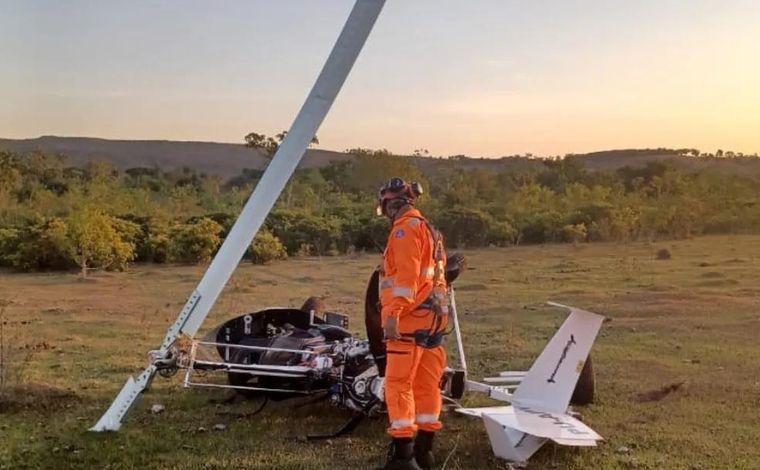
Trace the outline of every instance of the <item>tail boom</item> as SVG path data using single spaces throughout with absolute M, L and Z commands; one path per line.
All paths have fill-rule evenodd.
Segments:
M 512 406 L 501 406 L 474 408 L 458 408 L 458 412 L 483 419 L 495 455 L 511 461 L 524 462 L 531 456 L 548 440 L 567 446 L 595 446 L 603 437 L 567 412 L 570 400 L 593 344 L 602 324 L 604 317 L 587 311 L 555 303 L 549 304 L 569 309 L 570 314 L 539 356 L 528 372 L 503 372 L 496 378 L 487 379 L 484 383 L 468 381 L 468 390 L 485 393 L 489 398 L 511 403 Z M 516 391 L 509 393 L 516 383 Z

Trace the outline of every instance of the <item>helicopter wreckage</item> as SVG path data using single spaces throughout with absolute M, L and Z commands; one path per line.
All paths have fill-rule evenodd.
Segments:
M 322 315 L 312 310 L 273 308 L 235 317 L 213 329 L 200 340 L 195 336 L 225 285 L 298 165 L 309 143 L 327 114 L 361 50 L 384 4 L 384 0 L 357 0 L 324 66 L 297 117 L 200 282 L 169 329 L 159 349 L 149 352 L 150 364 L 137 378 L 130 377 L 107 410 L 91 431 L 117 431 L 138 398 L 148 388 L 156 375 L 169 376 L 184 370 L 183 384 L 188 387 L 220 387 L 248 394 L 263 394 L 271 398 L 323 394 L 335 405 L 355 411 L 357 417 L 334 435 L 350 431 L 362 417 L 383 412 L 384 345 L 371 324 L 378 321 L 376 294 L 377 274 L 370 279 L 365 307 L 368 338 L 356 338 L 347 331 L 347 316 L 331 312 Z M 448 291 L 457 355 L 457 367 L 447 369 L 441 387 L 448 398 L 455 400 L 467 393 L 480 393 L 503 404 L 499 406 L 476 408 L 456 408 L 457 412 L 482 419 L 495 455 L 513 461 L 525 461 L 547 441 L 569 446 L 594 446 L 602 438 L 568 410 L 575 392 L 577 402 L 588 402 L 593 396 L 593 375 L 588 355 L 603 321 L 602 316 L 576 308 L 553 304 L 570 310 L 568 317 L 528 371 L 506 371 L 480 381 L 469 380 L 451 277 Z M 203 375 L 227 374 L 227 382 L 203 380 Z M 456 277 L 457 262 L 450 262 L 451 270 L 446 274 Z

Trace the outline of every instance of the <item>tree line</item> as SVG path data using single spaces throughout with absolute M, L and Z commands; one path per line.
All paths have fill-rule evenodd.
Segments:
M 384 248 L 388 223 L 374 214 L 377 188 L 389 177 L 397 175 L 422 182 L 426 192 L 418 205 L 446 237 L 449 247 L 501 246 L 562 242 L 629 241 L 643 239 L 672 239 L 710 233 L 747 233 L 760 231 L 760 184 L 753 176 L 691 172 L 654 161 L 641 168 L 624 167 L 613 171 L 590 171 L 573 158 L 540 160 L 538 164 L 516 166 L 497 171 L 468 168 L 462 157 L 441 161 L 434 171 L 421 170 L 420 159 L 392 154 L 386 150 L 348 149 L 353 158 L 320 168 L 297 170 L 245 256 L 254 263 L 265 263 L 290 256 L 331 255 L 360 251 L 379 252 Z M 22 155 L 0 151 L 0 266 L 26 271 L 79 269 L 85 276 L 90 269 L 120 270 L 133 262 L 172 263 L 203 263 L 213 256 L 263 172 L 249 169 L 226 181 L 189 169 L 132 168 L 122 171 L 102 162 L 79 167 L 69 165 L 65 156 L 36 153 Z M 250 145 L 277 145 L 265 137 L 251 136 Z

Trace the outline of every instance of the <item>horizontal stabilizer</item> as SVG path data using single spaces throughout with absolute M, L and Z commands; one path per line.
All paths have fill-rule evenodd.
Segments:
M 504 416 L 502 424 L 529 434 L 554 440 L 558 439 L 565 440 L 604 440 L 601 436 L 589 427 L 577 419 L 565 414 L 554 413 L 533 409 L 515 404 L 512 414 L 497 416 Z
M 483 379 L 483 383 L 506 384 L 511 384 L 515 386 L 515 387 L 521 382 L 522 378 L 506 377 L 487 377 Z
M 604 439 L 592 429 L 577 419 L 567 415 L 532 409 L 518 405 L 474 408 L 460 408 L 455 411 L 470 416 L 488 418 L 503 427 L 541 438 L 550 439 L 562 445 L 579 446 L 595 446 L 597 441 Z
M 523 378 L 527 373 L 527 371 L 506 371 L 498 373 L 500 377 L 519 378 Z
M 592 447 L 597 445 L 597 440 L 588 440 L 570 439 L 566 439 L 556 438 L 552 440 L 558 444 L 568 446 L 588 447 Z
M 492 414 L 511 413 L 510 408 L 512 406 L 496 406 L 492 407 L 468 408 L 458 408 L 454 411 L 467 415 L 477 417 L 481 417 L 485 414 Z

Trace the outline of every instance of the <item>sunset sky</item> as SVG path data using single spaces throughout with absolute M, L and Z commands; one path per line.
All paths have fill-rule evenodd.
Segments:
M 322 148 L 340 150 L 358 146 L 406 152 L 422 147 L 437 155 L 499 156 L 529 152 L 542 156 L 616 148 L 693 147 L 712 152 L 719 148 L 760 153 L 760 1 L 752 0 L 469 0 L 388 0 L 364 51 L 318 134 Z M 48 135 L 239 142 L 249 130 L 272 134 L 289 127 L 325 60 L 353 4 L 352 0 L 226 1 L 72 1 L 0 0 L 0 137 L 27 138 Z

